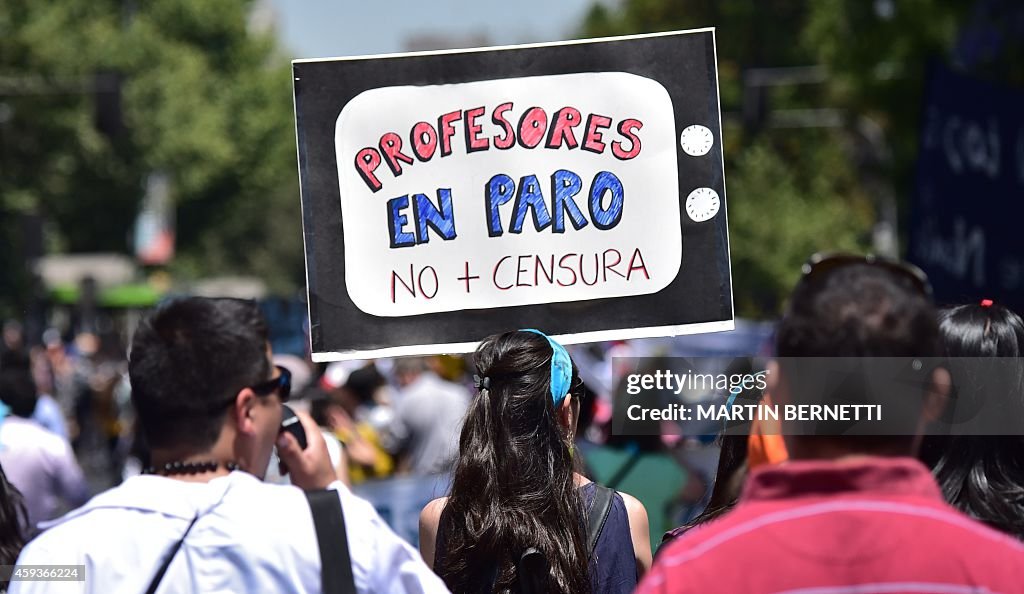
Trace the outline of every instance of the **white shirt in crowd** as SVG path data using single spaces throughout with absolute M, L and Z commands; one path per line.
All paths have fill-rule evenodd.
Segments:
M 296 487 L 266 484 L 246 472 L 237 471 L 206 483 L 192 483 L 151 475 L 137 476 L 89 501 L 86 505 L 51 523 L 49 528 L 23 550 L 17 564 L 85 565 L 85 582 L 11 582 L 11 593 L 59 592 L 101 594 L 145 592 L 165 556 L 196 515 L 200 516 L 165 574 L 158 593 L 234 592 L 316 593 L 321 591 L 321 564 L 317 540 L 308 503 L 302 491 Z M 444 584 L 423 562 L 418 552 L 392 532 L 368 502 L 357 497 L 338 481 L 331 487 L 338 491 L 344 513 L 354 577 L 358 593 L 447 593 Z
M 22 494 L 27 512 L 30 532 L 34 530 L 37 523 L 52 519 L 58 514 L 62 503 L 73 507 L 83 504 L 89 497 L 88 485 L 67 440 L 49 431 L 33 420 L 12 416 L 0 419 L 0 462 L 10 482 Z

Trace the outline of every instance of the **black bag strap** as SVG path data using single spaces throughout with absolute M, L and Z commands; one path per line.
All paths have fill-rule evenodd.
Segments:
M 517 575 L 520 594 L 545 594 L 550 568 L 547 560 L 540 551 L 532 547 L 526 550 L 520 558 L 517 564 Z
M 588 557 L 592 558 L 599 538 L 609 516 L 615 491 L 598 483 L 594 483 L 595 487 L 594 497 L 588 512 L 587 516 Z
M 538 594 L 543 592 L 549 570 L 548 562 L 536 548 L 528 548 L 522 555 L 517 563 L 517 572 L 520 594 Z M 615 494 L 614 490 L 594 482 L 595 489 L 594 497 L 587 512 L 587 546 L 588 558 L 592 558 L 598 541 L 609 516 Z M 494 569 L 494 576 L 491 581 L 492 586 L 497 577 L 497 565 Z
M 173 544 L 166 555 L 164 560 L 156 573 L 152 579 L 146 591 L 146 594 L 155 594 L 155 593 L 171 563 L 191 530 L 200 516 L 198 513 L 190 522 L 186 530 L 179 540 Z
M 337 490 L 318 490 L 305 492 L 310 507 L 320 551 L 322 588 L 323 594 L 355 594 L 356 590 L 350 557 L 343 511 Z

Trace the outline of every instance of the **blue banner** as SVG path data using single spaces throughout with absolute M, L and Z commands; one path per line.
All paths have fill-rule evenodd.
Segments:
M 938 304 L 956 304 L 988 298 L 1019 311 L 1024 309 L 1024 234 L 1021 227 L 1024 203 L 1024 93 L 964 76 L 937 64 L 932 69 L 927 91 L 914 201 L 911 217 L 908 259 L 925 270 L 933 283 Z

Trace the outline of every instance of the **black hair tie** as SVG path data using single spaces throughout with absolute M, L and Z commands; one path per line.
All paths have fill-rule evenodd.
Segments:
M 478 375 L 474 375 L 474 386 L 479 390 L 490 390 L 490 379 L 487 375 L 482 377 Z

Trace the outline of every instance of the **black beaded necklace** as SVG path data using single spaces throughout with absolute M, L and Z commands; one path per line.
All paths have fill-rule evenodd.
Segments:
M 156 467 L 148 467 L 143 470 L 143 474 L 165 475 L 164 476 L 187 474 L 190 475 L 212 472 L 223 466 L 230 472 L 240 468 L 236 462 L 231 461 L 224 463 L 215 460 L 211 461 L 187 462 L 176 461 L 167 463 L 158 468 Z

